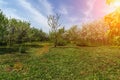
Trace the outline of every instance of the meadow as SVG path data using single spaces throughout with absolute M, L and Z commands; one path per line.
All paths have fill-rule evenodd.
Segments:
M 35 0 L 37 1 L 17 0 L 9 1 L 1 0 L 0 3 L 0 80 L 120 80 L 120 0 L 92 0 L 94 1 L 89 0 L 79 1 L 67 0 L 63 2 L 63 0 L 59 0 L 54 2 L 56 0 Z M 76 2 L 78 4 L 72 4 Z M 107 9 L 107 7 L 110 8 L 111 9 Z M 17 4 L 20 3 L 21 5 Z M 39 3 L 39 5 L 36 4 Z
M 28 49 L 26 53 L 20 54 L 17 52 L 12 53 L 8 53 L 0 54 L 0 80 L 120 80 L 120 48 L 118 47 L 109 46 L 91 47 L 75 47 L 77 46 L 69 47 L 55 47 L 57 48 L 52 47 L 49 43 L 39 43 L 39 44 L 32 46 Z

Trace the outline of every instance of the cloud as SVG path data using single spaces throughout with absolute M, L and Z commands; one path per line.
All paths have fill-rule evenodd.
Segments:
M 18 15 L 17 14 L 17 10 L 13 8 L 6 7 L 4 7 L 8 5 L 7 1 L 6 3 L 5 0 L 0 0 L 0 6 L 1 4 L 0 8 L 6 16 L 6 17 L 10 18 L 14 18 L 23 20 L 27 20 L 26 19 L 21 17 Z
M 70 17 L 67 19 L 71 22 L 76 22 L 78 19 L 78 17 Z
M 3 10 L 4 14 L 9 18 L 14 18 L 24 20 L 26 20 L 18 15 L 17 14 L 17 10 L 12 8 L 6 8 L 4 9 Z
M 9 4 L 3 0 L 0 0 L 0 5 L 4 5 Z
M 58 11 L 59 13 L 64 15 L 68 15 L 68 11 L 66 7 L 66 6 L 61 5 Z
M 62 14 L 61 19 L 60 19 L 64 26 L 64 24 L 68 27 L 70 27 L 70 25 L 78 24 L 78 25 L 85 22 L 94 20 L 95 18 L 100 16 L 101 17 L 99 13 L 103 14 L 102 13 L 102 11 L 103 7 L 100 7 L 103 2 L 103 0 L 78 0 L 74 1 L 70 0 L 57 0 L 59 1 L 51 0 L 20 0 L 10 0 L 12 1 L 6 0 L 0 0 L 0 7 L 5 14 L 9 17 L 25 20 L 30 21 L 32 26 L 35 26 L 37 28 L 41 28 L 45 31 L 47 32 L 49 29 L 49 27 L 47 23 L 47 15 L 52 14 L 54 14 L 54 12 Z M 105 9 L 103 10 L 105 10 L 104 12 L 107 10 Z M 96 6 L 97 5 L 99 6 Z
M 37 0 L 40 2 L 36 4 L 42 6 L 40 7 L 41 11 L 36 8 L 35 7 L 29 0 L 19 0 L 15 1 L 17 2 L 14 6 L 12 2 L 8 2 L 4 0 L 0 0 L 0 8 L 3 12 L 8 18 L 14 18 L 23 20 L 28 21 L 30 21 L 32 26 L 34 26 L 38 28 L 40 28 L 46 31 L 50 30 L 49 29 L 49 27 L 47 23 L 47 16 L 44 15 L 43 10 L 48 14 L 46 15 L 51 14 L 55 13 L 53 12 L 53 8 L 51 4 L 46 0 Z M 11 5 L 13 6 L 10 6 Z
M 97 0 L 89 0 L 85 3 L 87 4 L 87 8 L 84 12 L 84 14 L 86 17 L 90 17 L 90 13 L 91 14 L 94 7 L 95 1 Z
M 49 0 L 39 0 L 39 3 L 43 5 L 42 6 L 46 9 L 44 9 L 47 14 L 53 14 L 54 12 L 53 13 L 53 9 L 52 5 L 47 1 Z
M 23 7 L 29 12 L 32 14 L 29 14 L 30 16 L 34 21 L 36 24 L 36 22 L 41 25 L 47 28 L 48 29 L 49 28 L 47 22 L 47 17 L 46 17 L 40 12 L 35 8 L 34 9 L 34 5 L 33 7 L 29 2 L 26 1 L 28 0 L 19 0 L 19 1 L 22 6 Z M 45 28 L 44 27 L 44 29 L 45 29 Z

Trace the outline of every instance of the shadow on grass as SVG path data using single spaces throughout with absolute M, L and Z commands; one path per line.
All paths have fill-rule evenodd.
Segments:
M 99 47 L 97 46 L 88 46 L 84 45 L 86 46 L 82 45 L 80 46 L 63 46 L 51 47 L 52 48 L 80 48 L 83 47 L 81 48 L 92 47 Z
M 22 54 L 26 54 L 28 50 L 28 49 L 33 48 L 42 48 L 43 46 L 44 45 L 32 44 L 26 44 L 22 45 L 22 47 L 18 44 L 12 46 L 11 47 L 3 46 L 0 47 L 0 55 L 5 54 L 10 54 L 17 53 L 21 53 L 22 51 Z
M 1 47 L 0 50 L 0 56 L 2 54 L 6 54 L 11 53 L 11 54 L 15 52 L 19 52 L 19 48 L 17 47 Z
M 44 45 L 32 44 L 25 44 L 24 46 L 31 48 L 42 48 L 43 46 Z

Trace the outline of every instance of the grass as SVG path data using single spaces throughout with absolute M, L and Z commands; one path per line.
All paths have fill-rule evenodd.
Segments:
M 32 47 L 28 52 L 27 54 L 8 54 L 0 55 L 0 80 L 120 80 L 120 52 L 119 48 L 115 47 L 75 47 L 67 48 L 69 47 L 64 48 L 60 47 L 56 48 L 51 48 L 50 47 L 49 52 L 45 52 L 44 54 L 39 53 L 41 54 L 39 56 L 33 55 L 39 52 L 38 51 L 42 50 L 44 51 L 43 47 L 35 48 Z M 45 49 L 46 51 L 46 46 Z

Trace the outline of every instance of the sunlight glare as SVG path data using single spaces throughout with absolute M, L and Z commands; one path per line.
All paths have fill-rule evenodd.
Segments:
M 120 0 L 114 0 L 114 2 L 112 2 L 112 6 L 117 8 L 120 7 Z

